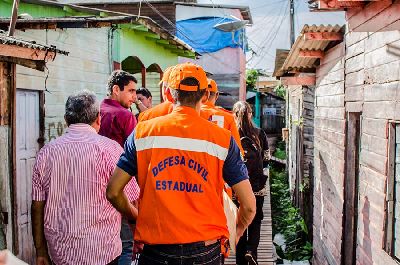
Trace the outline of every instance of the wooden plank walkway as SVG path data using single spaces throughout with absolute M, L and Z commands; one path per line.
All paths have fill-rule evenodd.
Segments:
M 272 226 L 271 211 L 270 196 L 270 192 L 269 181 L 267 181 L 267 196 L 265 196 L 264 204 L 263 208 L 264 214 L 264 218 L 262 222 L 261 229 L 261 235 L 260 244 L 258 250 L 258 261 L 259 265 L 271 265 L 275 264 L 273 253 L 273 249 Z M 231 255 L 225 262 L 226 265 L 234 265 L 236 264 L 234 255 Z

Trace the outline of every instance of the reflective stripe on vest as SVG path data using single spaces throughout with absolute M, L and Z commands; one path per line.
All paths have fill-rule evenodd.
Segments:
M 137 139 L 135 143 L 136 145 L 136 150 L 139 151 L 145 150 L 153 148 L 163 148 L 180 150 L 185 151 L 204 152 L 221 160 L 225 160 L 228 153 L 228 149 L 220 146 L 214 143 L 204 140 L 185 138 L 178 137 L 172 136 L 148 136 L 148 137 Z

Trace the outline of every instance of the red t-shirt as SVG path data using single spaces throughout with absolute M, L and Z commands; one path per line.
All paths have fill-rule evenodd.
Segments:
M 116 100 L 108 99 L 104 99 L 101 104 L 100 108 L 101 120 L 101 124 L 99 134 L 106 137 L 116 141 L 123 147 L 126 140 L 136 126 L 137 121 L 133 113 L 121 106 Z

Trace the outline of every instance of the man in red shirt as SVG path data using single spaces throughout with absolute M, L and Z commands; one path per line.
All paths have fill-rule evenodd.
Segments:
M 137 99 L 136 90 L 136 85 L 137 81 L 135 77 L 126 71 L 117 70 L 112 73 L 108 82 L 108 91 L 109 97 L 102 102 L 100 110 L 101 118 L 101 124 L 99 134 L 107 137 L 118 142 L 123 147 L 126 140 L 136 126 L 137 122 L 135 117 L 132 112 L 128 110 Z M 122 241 L 122 252 L 118 262 L 119 265 L 130 265 L 132 261 L 133 243 L 133 233 L 127 221 L 123 217 L 120 236 Z M 133 190 L 140 190 L 134 177 L 129 183 L 126 189 Z
M 137 99 L 136 88 L 137 81 L 135 77 L 128 72 L 117 70 L 112 73 L 108 82 L 108 91 L 109 97 L 103 100 L 100 107 L 101 119 L 101 125 L 99 134 L 105 136 L 118 142 L 123 147 L 126 139 L 133 130 L 137 123 L 135 116 L 128 110 Z

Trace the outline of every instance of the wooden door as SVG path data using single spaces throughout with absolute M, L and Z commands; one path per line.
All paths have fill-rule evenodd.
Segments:
M 39 147 L 38 140 L 40 133 L 39 100 L 39 92 L 35 91 L 17 90 L 16 97 L 16 192 L 16 210 L 17 218 L 16 222 L 18 231 L 18 257 L 32 265 L 34 258 L 34 251 L 31 224 L 31 209 L 30 211 L 31 199 L 32 170 Z
M 346 172 L 344 184 L 344 221 L 342 251 L 342 264 L 347 265 L 355 264 L 356 260 L 356 255 L 358 207 L 359 164 L 359 155 L 361 134 L 360 121 L 361 113 L 347 113 L 346 149 Z

